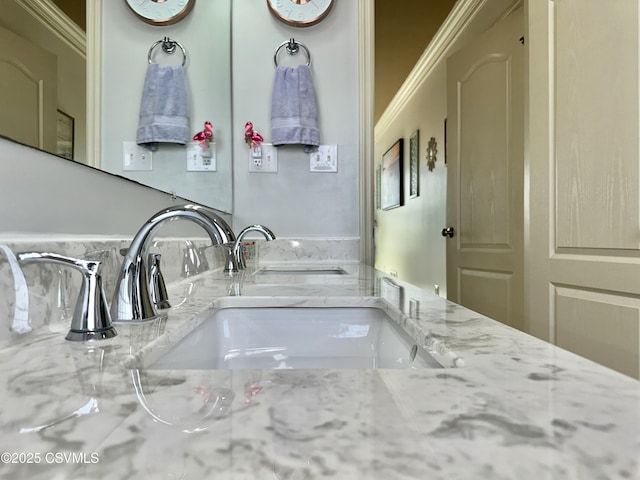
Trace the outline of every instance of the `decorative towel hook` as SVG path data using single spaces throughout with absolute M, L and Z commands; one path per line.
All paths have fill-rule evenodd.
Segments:
M 187 57 L 186 51 L 181 44 L 173 40 L 168 37 L 164 37 L 163 39 L 155 42 L 151 47 L 148 53 L 148 64 L 154 63 L 152 61 L 152 52 L 158 45 L 162 45 L 162 49 L 165 53 L 170 54 L 175 53 L 177 47 L 179 47 L 183 55 L 182 67 L 184 67 L 186 63 Z
M 298 53 L 299 49 L 298 43 L 296 42 L 294 38 L 290 38 L 288 42 L 287 43 L 286 48 L 287 52 L 291 55 L 294 55 Z
M 162 48 L 164 52 L 168 54 L 172 54 L 175 52 L 176 46 L 176 42 L 171 40 L 169 37 L 164 37 L 163 41 L 162 42 Z
M 274 54 L 274 61 L 276 68 L 278 65 L 277 57 L 280 50 L 284 47 L 286 47 L 286 50 L 289 55 L 296 55 L 299 51 L 301 46 L 304 51 L 307 58 L 306 66 L 310 66 L 311 60 L 310 52 L 306 46 L 303 43 L 296 41 L 293 37 L 279 45 Z

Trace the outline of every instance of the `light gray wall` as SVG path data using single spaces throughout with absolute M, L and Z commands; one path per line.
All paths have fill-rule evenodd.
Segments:
M 146 24 L 133 15 L 124 1 L 102 0 L 102 168 L 152 186 L 228 212 L 232 211 L 232 136 L 236 133 L 231 123 L 230 28 L 230 12 L 231 0 L 199 1 L 187 17 L 174 25 L 159 27 Z M 136 141 L 142 91 L 148 63 L 147 58 L 151 46 L 166 35 L 186 48 L 187 58 L 185 73 L 189 99 L 191 136 L 202 129 L 206 119 L 213 123 L 217 155 L 217 172 L 186 172 L 186 150 L 183 146 L 164 144 L 153 154 L 153 171 L 123 172 L 122 141 Z M 154 49 L 154 60 L 162 64 L 178 63 L 183 60 L 179 49 L 171 56 L 164 54 L 160 45 Z
M 437 283 L 442 295 L 446 297 L 446 243 L 440 232 L 446 222 L 446 187 L 447 171 L 444 161 L 445 144 L 444 139 L 444 120 L 446 116 L 446 63 L 442 60 L 422 83 L 395 119 L 383 130 L 376 128 L 374 154 L 376 169 L 380 164 L 384 153 L 400 138 L 404 138 L 404 206 L 390 210 L 376 210 L 376 244 L 375 267 L 387 272 L 396 272 L 400 278 L 431 291 Z M 411 198 L 409 194 L 409 140 L 411 135 L 419 129 L 419 197 Z M 427 167 L 427 147 L 430 137 L 436 138 L 438 153 L 434 171 L 429 171 Z
M 233 4 L 233 98 L 234 138 L 234 224 L 236 230 L 253 223 L 262 223 L 272 228 L 278 236 L 358 237 L 359 233 L 358 173 L 359 151 L 358 3 L 354 0 L 336 1 L 331 13 L 319 24 L 305 28 L 290 27 L 279 21 L 270 13 L 264 0 L 235 0 Z M 291 37 L 305 44 L 310 51 L 312 62 L 311 67 L 318 104 L 321 143 L 339 145 L 338 173 L 309 173 L 309 160 L 300 147 L 281 147 L 278 153 L 278 174 L 248 173 L 249 152 L 242 136 L 244 122 L 252 121 L 255 129 L 263 135 L 267 143 L 271 142 L 270 120 L 271 96 L 275 67 L 273 59 L 276 48 Z M 288 56 L 282 48 L 279 58 L 286 62 Z
M 126 179 L 111 175 L 87 166 L 0 138 L 0 222 L 0 236 L 9 236 L 16 234 L 40 234 L 117 235 L 132 236 L 149 217 L 158 211 L 174 204 L 183 204 L 186 200 L 179 198 L 174 200 L 168 195 Z M 170 233 L 175 234 L 193 232 L 182 228 Z

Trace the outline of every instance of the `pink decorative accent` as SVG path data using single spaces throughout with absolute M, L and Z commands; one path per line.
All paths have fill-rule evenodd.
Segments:
M 249 406 L 252 402 L 252 398 L 262 391 L 263 387 L 262 387 L 255 383 L 254 383 L 245 387 L 245 393 L 244 391 L 245 399 L 245 404 Z
M 200 147 L 201 145 L 202 150 L 208 150 L 210 142 L 214 139 L 214 135 L 211 121 L 204 121 L 204 130 L 199 132 L 194 135 L 193 140 L 200 142 Z
M 245 132 L 244 137 L 247 144 L 252 150 L 259 146 L 264 139 L 258 132 L 253 130 L 253 126 L 252 122 L 246 122 L 245 127 Z
M 193 388 L 193 391 L 203 397 L 203 403 L 205 404 L 209 403 L 209 402 L 211 398 L 211 393 L 208 389 L 208 388 L 203 385 L 197 385 L 199 386 Z

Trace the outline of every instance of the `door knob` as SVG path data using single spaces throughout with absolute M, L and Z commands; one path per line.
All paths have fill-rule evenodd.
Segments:
M 442 236 L 446 237 L 453 238 L 455 234 L 455 231 L 453 227 L 446 227 L 448 228 L 443 228 L 441 232 Z

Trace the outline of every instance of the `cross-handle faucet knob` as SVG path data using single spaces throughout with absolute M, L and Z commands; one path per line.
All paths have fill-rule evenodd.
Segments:
M 103 288 L 100 270 L 100 262 L 96 261 L 76 259 L 53 253 L 41 252 L 26 252 L 16 255 L 21 264 L 32 263 L 50 263 L 70 267 L 80 271 L 83 276 L 82 284 L 76 304 L 70 330 L 66 336 L 66 340 L 75 341 L 100 340 L 116 337 L 117 333 L 112 323 Z
M 265 237 L 267 241 L 275 240 L 275 234 L 268 228 L 261 225 L 251 225 L 242 230 L 238 235 L 230 251 L 230 260 L 226 262 L 227 265 L 225 269 L 226 272 L 237 272 L 246 268 L 246 264 L 242 249 L 242 241 L 247 234 L 253 231 L 261 233 Z

